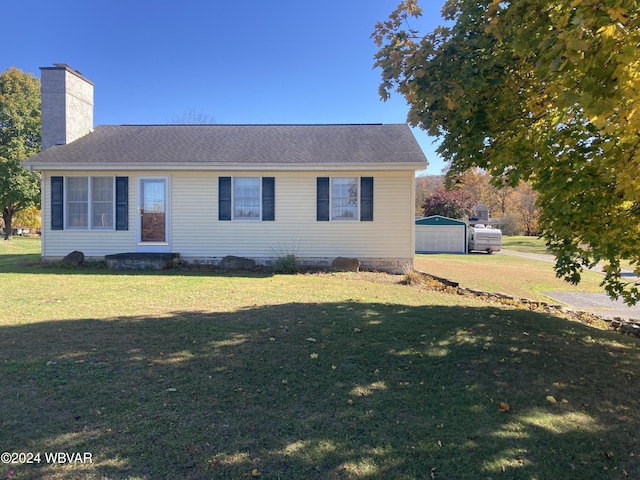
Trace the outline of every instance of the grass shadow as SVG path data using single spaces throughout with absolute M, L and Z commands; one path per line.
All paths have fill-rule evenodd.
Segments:
M 40 254 L 2 254 L 0 257 L 0 273 L 14 273 L 23 272 L 41 266 Z
M 251 307 L 220 313 L 181 311 L 158 318 L 143 316 L 44 322 L 0 327 L 0 399 L 3 409 L 0 432 L 0 450 L 12 452 L 91 452 L 92 463 L 9 465 L 15 478 L 45 479 L 80 478 L 140 479 L 269 478 L 289 479 L 374 478 L 509 478 L 640 478 L 640 451 L 635 434 L 640 424 L 640 389 L 635 371 L 640 355 L 635 341 L 536 313 L 464 306 L 413 306 L 352 301 L 328 303 L 292 303 Z M 498 409 L 498 402 L 507 402 L 509 411 Z

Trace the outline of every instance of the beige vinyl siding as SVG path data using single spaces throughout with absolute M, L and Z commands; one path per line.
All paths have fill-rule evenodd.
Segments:
M 412 257 L 413 218 L 412 197 L 413 172 L 378 172 L 365 174 L 374 177 L 374 222 L 345 221 L 316 222 L 316 177 L 331 176 L 331 172 L 225 172 L 222 176 L 275 176 L 275 221 L 218 221 L 218 173 L 201 173 L 196 176 L 192 172 L 172 173 L 172 250 L 186 257 L 218 257 L 229 255 L 256 257 L 273 257 L 274 253 L 283 249 L 295 249 L 295 254 L 302 257 L 325 257 L 346 256 L 387 258 Z M 339 172 L 335 176 L 361 176 L 363 172 Z
M 245 171 L 213 172 L 190 171 L 164 172 L 98 172 L 55 172 L 55 175 L 109 175 L 129 177 L 129 231 L 50 231 L 50 171 L 43 178 L 43 256 L 54 258 L 63 256 L 74 250 L 79 250 L 89 257 L 101 257 L 108 254 L 136 251 L 137 233 L 137 207 L 139 178 L 165 176 L 169 178 L 170 194 L 170 251 L 179 253 L 185 259 L 219 258 L 230 255 L 258 258 L 272 258 L 281 253 L 293 253 L 302 258 L 333 258 L 339 256 L 384 259 L 412 259 L 414 254 L 414 171 L 343 171 L 337 172 L 319 171 L 299 172 L 265 171 L 249 172 Z M 316 178 L 321 177 L 373 176 L 374 180 L 374 220 L 369 222 L 355 221 L 341 221 L 317 222 L 316 217 Z M 275 221 L 218 221 L 218 180 L 220 176 L 275 177 Z

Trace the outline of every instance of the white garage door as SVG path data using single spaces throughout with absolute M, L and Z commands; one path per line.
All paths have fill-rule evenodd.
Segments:
M 427 252 L 431 253 L 435 252 L 444 253 L 465 253 L 465 237 L 464 226 L 452 225 L 443 226 L 421 225 L 415 225 L 416 245 L 416 253 Z

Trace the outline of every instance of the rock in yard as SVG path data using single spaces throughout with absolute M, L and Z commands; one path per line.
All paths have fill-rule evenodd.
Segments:
M 83 263 L 84 259 L 84 253 L 80 251 L 73 251 L 64 257 L 62 261 L 63 264 L 74 265 L 79 265 Z
M 640 325 L 639 325 L 635 323 L 627 323 L 622 325 L 621 330 L 625 333 L 635 336 L 640 337 Z
M 338 257 L 333 260 L 332 265 L 333 270 L 337 271 L 348 272 L 359 272 L 360 262 L 357 258 L 352 258 Z
M 226 256 L 218 264 L 219 268 L 226 270 L 250 270 L 255 268 L 256 264 L 255 260 L 242 257 L 230 256 Z

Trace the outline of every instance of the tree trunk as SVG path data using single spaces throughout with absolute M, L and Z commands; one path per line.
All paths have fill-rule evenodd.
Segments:
M 4 223 L 5 232 L 4 241 L 12 240 L 12 222 L 13 216 L 12 212 L 8 208 L 4 208 L 2 212 L 3 219 Z

